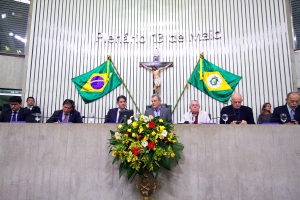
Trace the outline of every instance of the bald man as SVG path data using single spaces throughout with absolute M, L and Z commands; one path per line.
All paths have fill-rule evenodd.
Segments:
M 242 95 L 238 93 L 234 93 L 231 98 L 231 105 L 229 106 L 223 107 L 221 111 L 220 116 L 224 115 L 222 114 L 227 114 L 228 116 L 228 121 L 226 121 L 226 124 L 255 124 L 253 114 L 252 108 L 245 106 L 242 105 L 243 98 L 242 100 Z M 220 124 L 225 124 L 225 121 L 224 121 L 221 116 L 220 120 Z
M 300 97 L 299 93 L 295 92 L 291 92 L 287 94 L 286 103 L 285 105 L 274 108 L 274 111 L 271 120 L 271 122 L 278 122 L 281 124 L 299 124 L 300 120 L 300 109 L 299 105 L 300 101 Z M 287 118 L 286 122 L 282 122 L 280 119 L 280 114 L 283 114 L 281 113 L 285 113 L 287 117 Z

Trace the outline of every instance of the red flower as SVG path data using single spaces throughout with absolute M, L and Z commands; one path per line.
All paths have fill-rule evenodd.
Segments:
M 142 139 L 142 135 L 138 135 L 138 139 L 141 140 Z
M 155 127 L 155 123 L 153 122 L 149 122 L 149 124 L 148 124 L 150 129 L 154 129 Z
M 129 132 L 127 130 L 125 134 L 128 136 L 129 134 Z
M 136 157 L 139 153 L 139 149 L 135 147 L 133 149 L 133 153 Z
M 153 149 L 155 145 L 155 143 L 150 141 L 149 143 L 148 141 L 148 147 L 149 149 Z

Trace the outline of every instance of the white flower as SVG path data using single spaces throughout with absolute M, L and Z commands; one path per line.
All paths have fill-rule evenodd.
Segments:
M 140 144 L 144 147 L 147 147 L 148 146 L 148 142 L 146 141 L 144 141 Z
M 166 137 L 168 133 L 166 130 L 163 130 L 161 134 L 162 136 Z
M 149 117 L 148 116 L 144 116 L 144 122 L 149 122 Z
M 132 120 L 130 119 L 126 121 L 128 122 L 126 123 L 131 124 L 132 122 Z
M 119 132 L 115 132 L 115 138 L 117 139 L 121 139 L 121 134 Z

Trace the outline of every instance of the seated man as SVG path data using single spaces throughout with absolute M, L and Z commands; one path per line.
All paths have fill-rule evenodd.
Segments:
M 282 124 L 298 124 L 300 120 L 300 109 L 299 105 L 300 97 L 299 93 L 295 92 L 290 92 L 287 96 L 285 105 L 274 108 L 273 117 L 272 115 L 271 122 L 278 122 Z M 286 118 L 287 118 L 285 122 L 283 122 L 279 119 L 282 118 L 279 116 L 283 113 L 286 114 Z
M 222 118 L 223 113 L 228 115 L 228 121 L 226 121 L 226 124 L 255 124 L 252 110 L 250 107 L 244 106 L 241 105 L 243 100 L 241 94 L 237 93 L 236 93 L 232 95 L 231 100 L 231 105 L 229 106 L 223 107 L 221 110 L 220 116 L 221 116 L 220 120 L 220 124 L 225 124 L 225 122 Z
M 124 110 L 128 110 L 126 108 L 127 102 L 127 98 L 123 95 L 121 95 L 117 97 L 117 102 L 115 103 L 119 106 L 117 108 L 113 108 L 109 110 L 105 118 L 105 123 L 120 123 L 122 119 L 120 118 L 119 117 L 119 112 Z M 133 114 L 132 112 L 131 117 Z M 130 117 L 129 115 L 128 117 Z
M 3 111 L 0 116 L 0 122 L 15 122 L 22 121 L 31 122 L 30 119 L 31 115 L 31 111 L 27 109 L 22 108 L 22 101 L 21 97 L 17 96 L 14 96 L 9 99 L 10 107 L 9 109 Z
M 48 119 L 46 123 L 52 123 L 57 122 L 55 123 L 62 122 L 66 122 L 79 123 L 83 123 L 82 118 L 79 112 L 74 109 L 75 105 L 73 100 L 69 99 L 67 99 L 63 102 L 63 106 L 62 110 L 58 110 L 54 112 L 52 116 Z
M 153 94 L 151 99 L 152 103 L 152 107 L 147 109 L 145 112 L 145 116 L 153 115 L 151 116 L 155 117 L 160 116 L 161 119 L 165 120 L 170 123 L 172 123 L 172 117 L 171 110 L 170 108 L 162 107 L 161 106 L 161 99 L 159 95 L 155 94 Z
M 205 123 L 209 123 L 211 122 L 209 116 L 207 112 L 203 111 L 200 110 L 200 106 L 197 100 L 192 100 L 189 107 L 190 109 L 191 110 L 183 115 L 183 120 L 182 118 L 181 123 L 199 124 Z
M 35 120 L 35 116 L 33 116 L 37 113 L 41 113 L 41 111 L 39 107 L 38 106 L 34 106 L 35 102 L 35 101 L 34 97 L 28 97 L 26 101 L 27 105 L 28 106 L 23 108 L 31 110 L 31 112 L 33 115 L 31 116 L 31 120 L 29 121 L 35 122 L 39 122 Z

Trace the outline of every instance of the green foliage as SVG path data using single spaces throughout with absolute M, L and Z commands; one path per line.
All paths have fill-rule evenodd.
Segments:
M 181 160 L 180 153 L 184 148 L 183 144 L 178 143 L 178 137 L 174 132 L 174 127 L 169 123 L 157 117 L 153 118 L 152 116 L 147 117 L 142 115 L 137 119 L 131 119 L 126 122 L 119 124 L 116 131 L 110 131 L 111 135 L 109 142 L 110 147 L 109 152 L 112 152 L 112 156 L 114 156 L 113 165 L 116 161 L 120 161 L 119 172 L 120 177 L 126 172 L 129 180 L 133 180 L 136 174 L 143 177 L 145 170 L 149 171 L 156 178 L 158 170 L 161 166 L 171 171 L 170 160 L 173 159 L 178 163 L 179 158 Z

